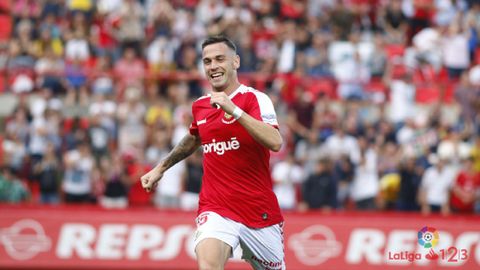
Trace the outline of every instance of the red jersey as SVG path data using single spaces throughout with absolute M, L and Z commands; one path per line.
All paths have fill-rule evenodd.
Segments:
M 457 177 L 455 185 L 456 185 L 465 191 L 475 193 L 478 188 L 480 188 L 480 174 L 470 175 L 464 172 L 460 172 Z M 451 199 L 451 205 L 460 211 L 465 212 L 469 212 L 473 213 L 474 209 L 474 202 L 468 203 L 464 203 L 456 194 L 452 192 Z
M 224 217 L 231 219 L 253 228 L 260 228 L 270 226 L 283 221 L 277 199 L 272 189 L 272 180 L 270 174 L 269 162 L 270 154 L 269 149 L 257 142 L 238 121 L 221 109 L 213 108 L 210 104 L 210 96 L 203 96 L 192 104 L 193 121 L 190 127 L 190 133 L 200 137 L 204 156 L 203 163 L 204 169 L 198 214 L 207 211 L 213 211 Z M 254 118 L 278 128 L 276 116 L 272 102 L 267 95 L 252 88 L 241 85 L 229 97 L 235 105 Z

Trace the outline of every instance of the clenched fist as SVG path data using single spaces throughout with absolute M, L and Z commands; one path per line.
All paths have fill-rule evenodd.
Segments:
M 224 92 L 211 92 L 210 104 L 214 107 L 218 106 L 219 107 L 224 111 L 229 114 L 233 114 L 232 113 L 236 106 Z
M 161 171 L 156 167 L 141 177 L 141 182 L 142 186 L 147 192 L 151 192 L 152 189 L 156 187 L 158 182 L 163 176 L 163 172 Z

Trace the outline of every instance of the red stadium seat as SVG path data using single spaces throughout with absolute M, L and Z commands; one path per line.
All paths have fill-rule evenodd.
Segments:
M 307 87 L 307 90 L 311 93 L 312 93 L 315 99 L 319 96 L 318 95 L 322 93 L 332 99 L 336 99 L 337 98 L 336 87 L 334 80 L 322 78 L 320 79 L 312 79 L 309 83 Z

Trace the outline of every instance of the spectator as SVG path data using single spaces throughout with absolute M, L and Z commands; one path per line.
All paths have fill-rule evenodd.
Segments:
M 113 75 L 111 71 L 111 65 L 110 58 L 105 55 L 97 58 L 96 61 L 95 66 L 93 70 L 93 74 L 90 74 L 91 86 L 93 96 L 97 94 L 111 96 L 114 94 L 114 89 L 115 85 Z
M 477 194 L 480 189 L 480 173 L 474 171 L 473 164 L 473 160 L 470 156 L 463 159 L 463 168 L 459 172 L 452 187 L 452 192 L 450 200 L 453 213 L 473 213 L 475 204 L 475 202 L 478 198 L 478 194 Z
M 392 67 L 390 67 L 385 76 L 386 85 L 390 85 L 390 103 L 389 118 L 395 125 L 400 126 L 404 124 L 408 119 L 413 117 L 415 113 L 415 96 L 416 88 L 412 80 L 412 75 L 409 71 L 405 71 L 397 78 L 392 78 Z
M 62 76 L 65 69 L 65 64 L 62 58 L 58 55 L 56 55 L 52 47 L 46 47 L 44 50 L 44 54 L 42 54 L 42 57 L 38 59 L 35 65 L 35 69 L 37 77 L 38 86 L 41 88 L 47 88 L 51 90 L 54 95 L 58 95 L 64 92 L 66 87 L 66 83 Z
M 370 70 L 372 78 L 382 78 L 386 69 L 388 56 L 386 51 L 386 47 L 385 38 L 379 34 L 375 34 L 373 42 L 373 51 L 368 57 L 366 61 Z
M 305 172 L 305 174 L 311 174 L 316 166 L 317 161 L 323 157 L 328 156 L 328 150 L 319 140 L 319 135 L 314 131 L 309 131 L 306 137 L 297 142 L 296 146 L 294 150 L 295 155 L 295 159 L 302 165 Z
M 379 178 L 377 165 L 378 159 L 377 161 L 378 156 L 375 149 L 369 146 L 365 139 L 360 139 L 360 159 L 358 164 L 355 169 L 354 176 L 350 192 L 351 199 L 355 202 L 356 209 L 361 210 L 373 210 L 377 209 L 377 205 L 376 198 L 379 192 Z
M 206 33 L 205 25 L 201 21 L 195 17 L 194 11 L 187 9 L 177 10 L 177 15 L 173 23 L 172 28 L 173 36 L 178 37 L 183 43 L 187 40 L 200 40 L 205 37 Z
M 40 190 L 40 202 L 43 204 L 57 204 L 60 202 L 59 191 L 62 169 L 61 164 L 57 156 L 57 153 L 53 144 L 49 143 L 46 148 L 45 154 L 41 161 L 34 166 L 34 173 L 38 175 L 38 179 Z
M 165 72 L 173 70 L 175 65 L 174 58 L 175 52 L 177 45 L 173 40 L 168 38 L 165 36 L 158 36 L 149 46 L 147 50 L 147 60 L 151 71 L 156 72 L 160 71 Z
M 66 60 L 84 62 L 88 60 L 90 56 L 89 44 L 87 40 L 84 32 L 78 30 L 73 32 L 72 36 L 67 38 L 65 49 L 65 54 Z
M 100 162 L 104 157 L 109 155 L 110 137 L 109 131 L 101 124 L 102 119 L 98 117 L 91 117 L 89 122 L 90 124 L 87 131 L 90 144 L 91 144 L 91 149 L 97 165 L 101 163 Z M 109 161 L 104 161 L 107 163 Z
M 14 134 L 11 134 L 4 137 L 2 143 L 1 148 L 3 152 L 3 158 L 2 162 L 11 168 L 17 171 L 21 171 L 24 167 L 27 155 L 27 150 L 25 145 L 25 141 L 22 141 L 18 135 Z
M 283 31 L 279 35 L 281 39 L 280 41 L 279 52 L 277 62 L 277 69 L 276 69 L 278 73 L 288 73 L 294 70 L 295 60 L 295 53 L 297 49 L 295 38 L 296 34 L 295 23 L 292 21 L 287 21 L 284 25 Z
M 61 43 L 57 43 L 57 41 L 61 42 L 61 36 L 62 34 L 61 29 L 58 23 L 58 18 L 55 16 L 62 16 L 61 11 L 61 6 L 54 7 L 50 5 L 55 3 L 53 1 L 47 1 L 43 10 L 44 15 L 39 27 L 40 29 L 40 34 L 44 31 L 48 32 L 52 43 L 50 44 L 54 44 L 54 50 L 57 54 L 61 51 L 56 49 L 60 49 L 60 44 L 63 52 L 63 44 Z M 56 0 L 57 4 L 61 1 Z M 53 9 L 50 12 L 50 6 Z
M 65 68 L 65 75 L 67 83 L 67 89 L 66 104 L 71 105 L 76 104 L 82 88 L 86 85 L 87 81 L 87 69 L 85 64 L 78 58 L 74 58 L 71 62 L 67 62 Z
M 16 1 L 15 1 L 12 7 L 12 12 L 15 23 L 16 23 L 21 19 L 28 19 L 32 21 L 35 21 L 40 16 L 41 12 L 41 3 L 38 2 L 33 0 L 18 0 Z
M 117 112 L 117 117 L 119 125 L 118 136 L 118 145 L 120 153 L 124 153 L 132 151 L 134 148 L 137 151 L 143 148 L 145 140 L 145 129 L 143 121 L 143 116 L 146 111 L 145 105 L 140 101 L 141 95 L 140 89 L 131 87 L 126 90 L 125 95 L 125 101 L 119 105 Z
M 154 30 L 154 37 L 163 36 L 167 36 L 171 34 L 171 27 L 175 18 L 175 12 L 172 6 L 169 1 L 163 0 L 150 1 L 147 3 L 147 27 Z
M 118 83 L 116 87 L 121 91 L 121 93 L 117 93 L 121 98 L 121 94 L 126 87 L 140 85 L 145 77 L 145 68 L 142 60 L 138 58 L 133 48 L 125 48 L 123 55 L 123 57 L 114 64 L 114 74 L 118 79 Z
M 476 107 L 475 101 L 478 95 L 480 97 L 480 91 L 470 82 L 469 72 L 464 72 L 461 76 L 459 84 L 456 85 L 455 90 L 455 98 L 461 108 L 460 119 L 466 127 L 473 127 L 478 113 Z
M 316 161 L 315 169 L 312 173 L 308 175 L 302 187 L 302 193 L 304 202 L 301 207 L 311 209 L 321 209 L 327 211 L 336 208 L 336 180 L 332 173 L 332 169 L 330 165 L 330 161 L 325 159 L 321 159 Z
M 43 27 L 42 29 L 41 27 L 40 37 L 35 41 L 33 45 L 34 47 L 33 51 L 35 56 L 39 58 L 45 55 L 48 49 L 52 51 L 50 52 L 59 57 L 63 55 L 63 44 L 59 37 L 53 37 L 51 32 L 52 30 L 51 29 L 47 27 Z
M 400 165 L 399 176 L 400 174 L 400 188 L 398 196 L 397 205 L 397 209 L 401 211 L 417 211 L 421 209 L 417 201 L 419 188 L 422 178 L 423 171 L 421 167 L 416 164 L 416 158 L 413 156 L 405 155 Z
M 180 197 L 182 193 L 182 189 L 185 184 L 186 174 L 187 170 L 186 166 L 186 162 L 185 160 L 178 163 L 173 166 L 167 171 L 164 174 L 156 189 L 154 196 L 154 203 L 157 207 L 161 208 L 170 209 L 176 209 L 180 208 Z
M 196 9 L 196 18 L 200 21 L 205 25 L 209 25 L 208 24 L 216 19 L 221 18 L 225 11 L 225 6 L 223 1 L 219 0 L 200 0 L 198 5 Z
M 297 196 L 297 191 L 301 183 L 304 179 L 304 173 L 303 168 L 296 163 L 293 154 L 289 154 L 284 161 L 277 162 L 272 169 L 272 178 L 274 182 L 274 187 L 273 189 L 278 199 L 280 208 L 283 209 L 292 210 L 296 208 L 298 199 Z
M 454 128 L 450 128 L 445 136 L 438 144 L 437 152 L 440 158 L 447 159 L 453 166 L 460 167 L 461 160 L 466 158 L 470 154 L 471 146 L 466 142 L 462 141 L 462 135 L 459 130 Z
M 338 63 L 334 68 L 334 74 L 339 84 L 337 90 L 338 94 L 342 99 L 347 100 L 362 100 L 366 98 L 365 90 L 364 88 L 365 84 L 369 82 L 371 77 L 371 71 L 367 64 L 363 62 L 358 51 L 355 51 L 352 57 L 345 58 L 342 62 Z
M 381 177 L 387 174 L 395 173 L 399 172 L 398 171 L 400 160 L 400 151 L 398 147 L 395 143 L 391 142 L 385 142 L 379 150 L 378 160 L 377 162 L 379 175 Z
M 354 21 L 354 17 L 352 11 L 343 3 L 346 1 L 335 1 L 335 5 L 333 7 L 332 11 L 329 13 L 330 15 L 332 31 L 335 36 L 335 39 L 343 41 L 348 39 L 348 37 L 351 32 L 353 25 Z
M 449 200 L 451 188 L 454 184 L 456 172 L 445 159 L 435 155 L 430 155 L 429 160 L 433 165 L 425 171 L 422 177 L 419 194 L 419 201 L 422 213 L 426 214 L 435 213 L 441 213 L 445 215 L 449 214 L 450 212 Z
M 31 92 L 34 88 L 34 80 L 33 82 L 34 71 L 33 67 L 34 67 L 35 60 L 26 48 L 22 48 L 22 47 L 18 39 L 11 39 L 9 46 L 9 50 L 8 59 L 6 67 L 7 77 L 9 82 L 9 86 L 12 92 L 17 93 L 26 93 Z
M 422 62 L 427 63 L 433 66 L 435 71 L 439 71 L 442 63 L 441 58 L 441 31 L 440 27 L 429 27 L 422 30 L 413 36 L 412 42 L 412 46 L 407 48 L 405 52 L 404 60 L 406 66 L 413 68 L 418 68 Z
M 312 46 L 305 50 L 305 64 L 306 74 L 310 76 L 331 76 L 330 64 L 328 58 L 328 50 L 327 46 L 329 41 L 326 33 L 318 32 L 313 35 Z
M 251 35 L 247 34 L 243 36 L 239 42 L 237 42 L 239 46 L 237 47 L 238 53 L 238 54 L 242 60 L 242 62 L 238 71 L 242 73 L 255 72 L 258 68 L 258 59 L 256 54 L 255 54 L 253 41 Z
M 88 112 L 89 116 L 93 118 L 99 118 L 100 121 L 100 125 L 108 131 L 110 141 L 117 139 L 117 123 L 116 119 L 117 111 L 117 104 L 113 101 L 109 99 L 103 94 L 97 94 L 93 96 L 93 100 L 89 107 Z
M 442 26 L 446 26 L 450 25 L 463 10 L 466 6 L 465 1 L 452 1 L 442 0 L 440 1 L 435 1 L 435 9 L 434 14 L 432 19 L 435 24 Z
M 118 25 L 117 38 L 120 42 L 122 49 L 123 54 L 127 48 L 133 48 L 133 50 L 137 55 L 141 55 L 141 41 L 145 36 L 143 21 L 145 17 L 145 11 L 139 1 L 133 0 L 124 0 L 118 10 L 117 10 L 115 15 L 118 16 Z
M 461 75 L 470 65 L 470 54 L 468 41 L 468 37 L 469 33 L 463 30 L 459 20 L 455 20 L 448 26 L 448 30 L 447 34 L 443 36 L 441 43 L 442 52 L 443 60 L 443 65 L 447 68 L 449 79 L 459 79 Z
M 99 199 L 99 203 L 102 207 L 110 209 L 117 208 L 126 208 L 128 205 L 128 189 L 131 182 L 127 175 L 120 156 L 116 153 L 112 153 L 111 157 L 107 156 L 100 157 L 99 168 L 98 172 L 100 177 L 99 181 L 103 181 L 104 188 L 103 189 L 103 193 Z
M 0 202 L 5 202 L 15 204 L 28 201 L 30 198 L 30 194 L 24 183 L 23 183 L 17 178 L 16 173 L 12 168 L 6 167 L 2 167 L 0 171 Z
M 118 45 L 118 42 L 115 36 L 114 21 L 114 16 L 111 15 L 112 11 L 108 9 L 112 7 L 105 7 L 111 4 L 115 10 L 115 5 L 120 5 L 122 1 L 101 1 L 97 2 L 97 6 L 104 5 L 101 7 L 97 7 L 99 9 L 94 18 L 92 24 L 90 28 L 90 44 L 92 48 L 92 54 L 98 57 L 107 56 L 115 60 L 117 60 L 120 56 L 120 49 Z
M 344 208 L 349 197 L 349 193 L 351 189 L 351 187 L 355 172 L 355 166 L 347 155 L 341 155 L 340 157 L 334 164 L 333 172 L 337 181 L 337 198 L 336 198 L 339 208 Z
M 187 158 L 186 180 L 184 185 L 184 189 L 180 197 L 180 205 L 182 210 L 186 210 L 189 211 L 198 209 L 199 193 L 200 193 L 203 174 L 202 158 L 202 154 L 201 150 L 197 150 L 196 152 Z
M 96 200 L 93 196 L 94 186 L 92 174 L 94 169 L 94 160 L 87 143 L 81 142 L 75 149 L 68 151 L 64 157 L 63 164 L 65 171 L 62 182 L 62 186 L 64 194 L 64 201 L 67 203 L 91 203 Z
M 388 43 L 405 44 L 408 27 L 408 18 L 404 13 L 402 9 L 402 0 L 393 0 L 387 2 L 385 9 L 383 10 L 382 23 L 383 29 L 386 34 L 386 39 Z
M 10 137 L 13 138 L 17 138 L 24 144 L 26 143 L 28 138 L 30 134 L 30 126 L 29 121 L 31 116 L 27 108 L 26 108 L 20 106 L 13 110 L 13 114 L 10 118 L 6 120 L 5 129 L 5 135 L 8 139 Z
M 338 122 L 336 128 L 335 126 L 334 134 L 327 138 L 325 145 L 327 149 L 329 155 L 333 160 L 337 160 L 341 155 L 347 155 L 354 164 L 358 164 L 360 160 L 360 150 L 358 144 L 358 142 L 356 138 L 350 135 L 345 133 L 343 126 Z

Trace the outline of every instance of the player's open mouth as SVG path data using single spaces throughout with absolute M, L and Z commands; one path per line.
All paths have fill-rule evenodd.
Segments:
M 211 78 L 214 80 L 221 78 L 223 75 L 223 73 L 213 73 L 212 75 L 211 73 Z

